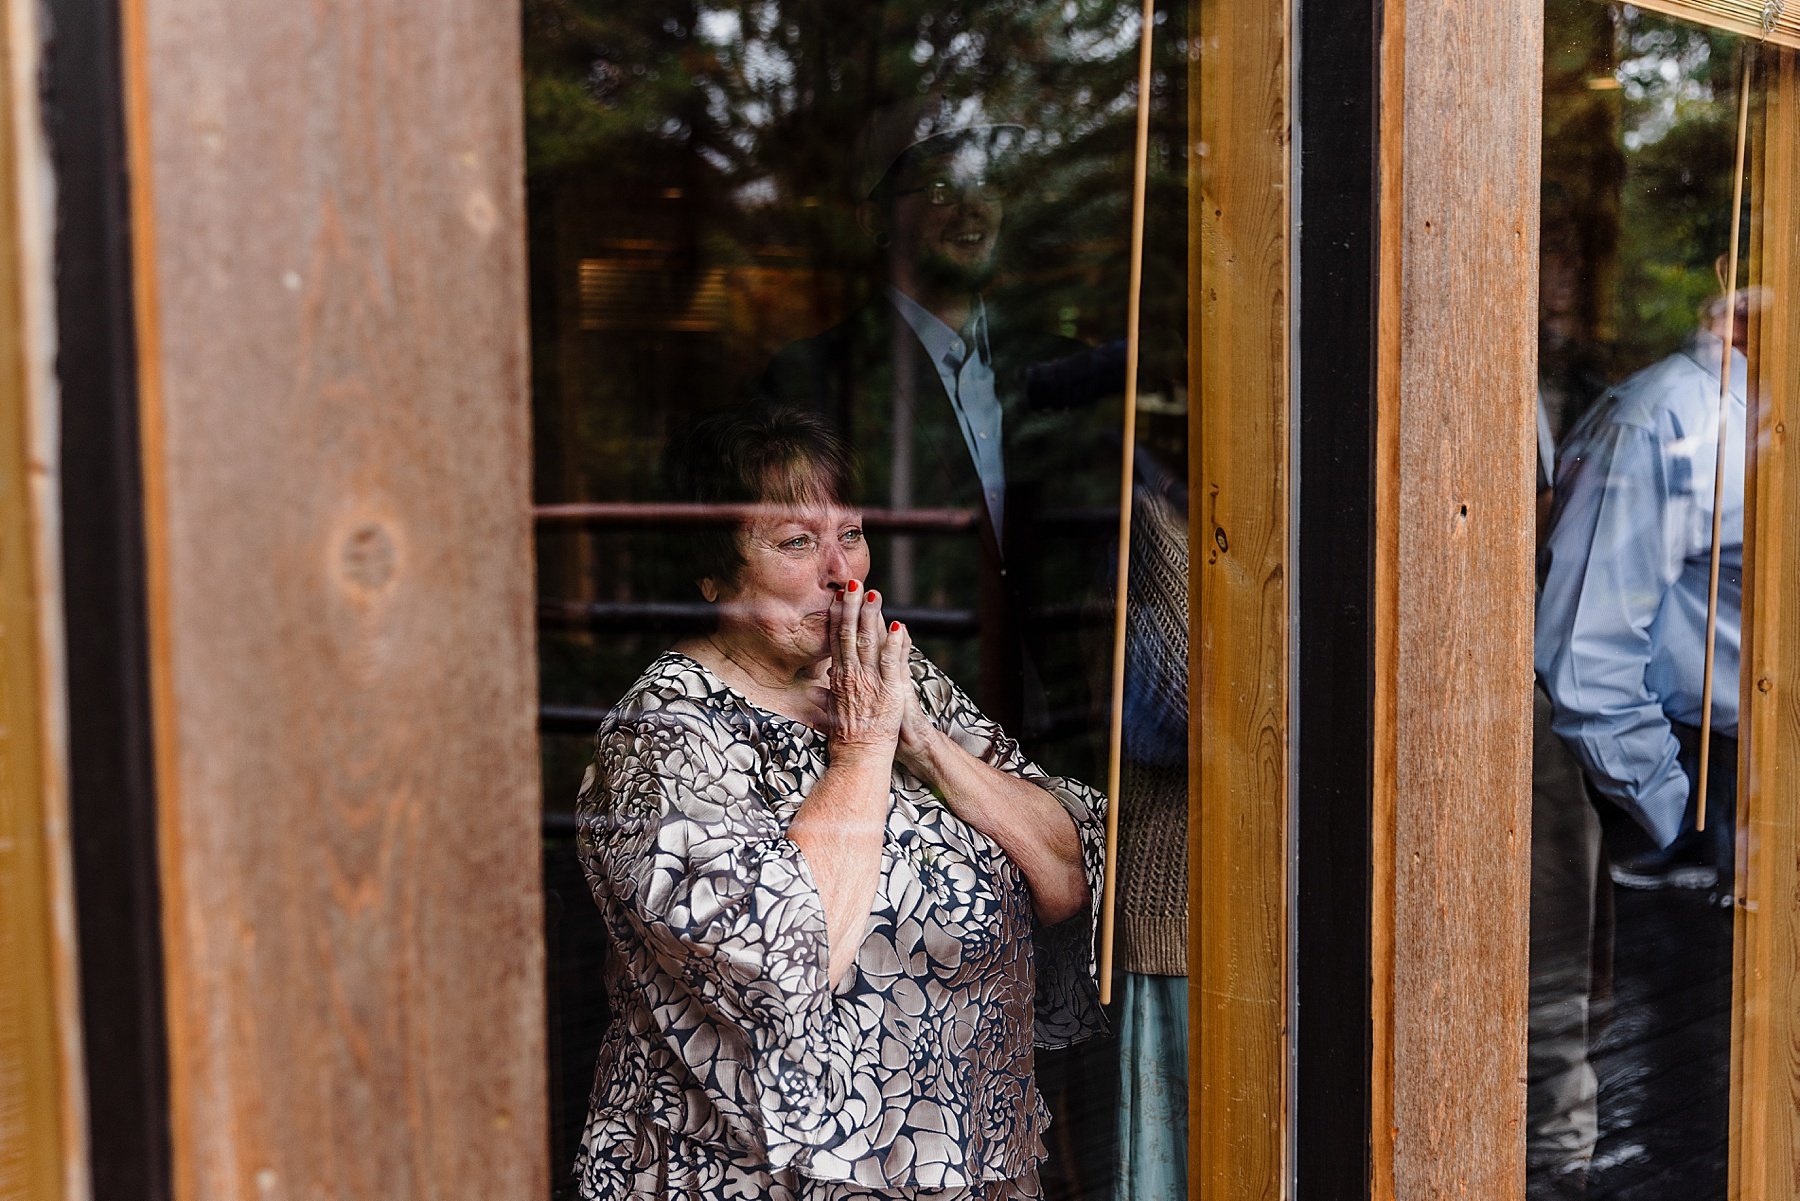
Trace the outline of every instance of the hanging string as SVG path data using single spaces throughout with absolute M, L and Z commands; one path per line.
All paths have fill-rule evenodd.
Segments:
M 1702 686 L 1702 712 L 1697 785 L 1696 831 L 1706 830 L 1713 711 L 1714 671 L 1721 562 L 1721 536 L 1728 440 L 1725 435 L 1730 402 L 1730 385 L 1738 301 L 1736 290 L 1752 72 L 1755 50 L 1747 48 L 1743 59 L 1733 185 L 1729 246 L 1721 288 L 1725 306 L 1717 419 L 1717 449 L 1714 474 L 1708 594 Z
M 1142 271 L 1147 181 L 1154 0 L 1144 0 L 1142 8 L 1130 244 L 1125 385 L 1121 458 L 1121 481 L 1111 686 L 1105 855 L 1100 922 L 1099 983 L 1101 1003 L 1110 1003 L 1115 923 L 1116 869 L 1122 766 L 1123 710 L 1126 657 L 1127 606 L 1134 478 Z

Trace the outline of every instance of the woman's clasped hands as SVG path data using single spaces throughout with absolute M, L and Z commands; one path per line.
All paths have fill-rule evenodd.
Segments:
M 829 737 L 834 758 L 869 753 L 892 759 L 909 724 L 922 720 L 910 672 L 911 637 L 901 622 L 884 623 L 880 594 L 852 578 L 837 592 L 829 609 Z

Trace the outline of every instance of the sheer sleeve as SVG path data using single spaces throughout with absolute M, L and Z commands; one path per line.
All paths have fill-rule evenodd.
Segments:
M 656 1020 L 651 1038 L 664 1041 L 742 1144 L 762 1151 L 777 1169 L 791 1163 L 824 1130 L 829 1089 L 825 1023 L 831 1000 L 827 976 L 826 922 L 820 895 L 806 860 L 764 795 L 756 730 L 749 720 L 696 698 L 650 695 L 603 726 L 579 801 L 580 847 L 584 870 L 617 940 L 628 987 L 643 990 Z
M 1040 1047 L 1057 1048 L 1106 1032 L 1106 1020 L 1100 1006 L 1096 978 L 1095 939 L 1104 865 L 1105 796 L 1091 786 L 1067 777 L 1052 776 L 1024 756 L 1017 743 L 998 724 L 986 716 L 949 677 L 915 649 L 911 667 L 928 718 L 966 750 L 991 766 L 1046 789 L 1070 815 L 1079 837 L 1091 902 L 1084 911 L 1052 926 L 1038 926 L 1033 939 L 1036 1003 L 1035 1040 Z

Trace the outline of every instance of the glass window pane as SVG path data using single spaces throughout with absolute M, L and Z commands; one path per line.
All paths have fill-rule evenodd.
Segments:
M 1187 45 L 1179 6 L 1157 23 L 1127 639 L 1117 996 L 1109 1023 L 1098 1010 L 1093 963 L 1117 558 L 1139 14 L 1133 7 L 1031 0 L 847 7 L 795 0 L 688 5 L 611 0 L 526 0 L 525 72 L 550 966 L 554 1178 L 561 1196 L 676 1187 L 688 1172 L 762 1197 L 809 1177 L 894 1189 L 998 1186 L 1057 1197 L 1108 1197 L 1123 1172 L 1142 1196 L 1179 1197 L 1185 1189 L 1186 435 Z M 889 670 L 834 634 L 845 614 L 880 611 L 868 640 L 906 637 L 916 651 L 891 725 L 842 681 Z M 874 794 L 857 794 L 864 743 L 881 762 Z
M 1739 649 L 1743 610 L 1745 436 L 1754 325 L 1770 297 L 1755 287 L 1748 184 L 1734 253 L 1734 165 L 1742 136 L 1740 98 L 1750 48 L 1738 37 L 1628 6 L 1553 0 L 1546 7 L 1540 355 L 1540 586 L 1536 640 L 1528 1179 L 1531 1196 L 1724 1197 L 1729 1162 Z M 1707 744 L 1705 806 L 1698 802 L 1703 742 Z M 1717 548 L 1717 605 L 1709 600 Z

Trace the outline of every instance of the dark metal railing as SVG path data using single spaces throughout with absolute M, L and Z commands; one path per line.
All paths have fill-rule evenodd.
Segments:
M 614 502 L 588 502 L 539 505 L 534 507 L 534 518 L 540 526 L 599 526 L 609 528 L 647 528 L 672 525 L 711 525 L 734 524 L 759 514 L 761 507 L 752 505 Z M 974 508 L 925 508 L 900 510 L 875 508 L 863 510 L 863 524 L 866 529 L 890 532 L 937 533 L 971 533 L 979 529 L 979 516 Z
M 703 602 L 601 602 L 541 601 L 536 609 L 540 626 L 563 628 L 576 627 L 594 630 L 655 630 L 687 633 L 706 629 L 717 616 L 717 607 Z M 895 607 L 888 610 L 888 615 L 920 633 L 971 636 L 979 632 L 979 621 L 972 610 Z

